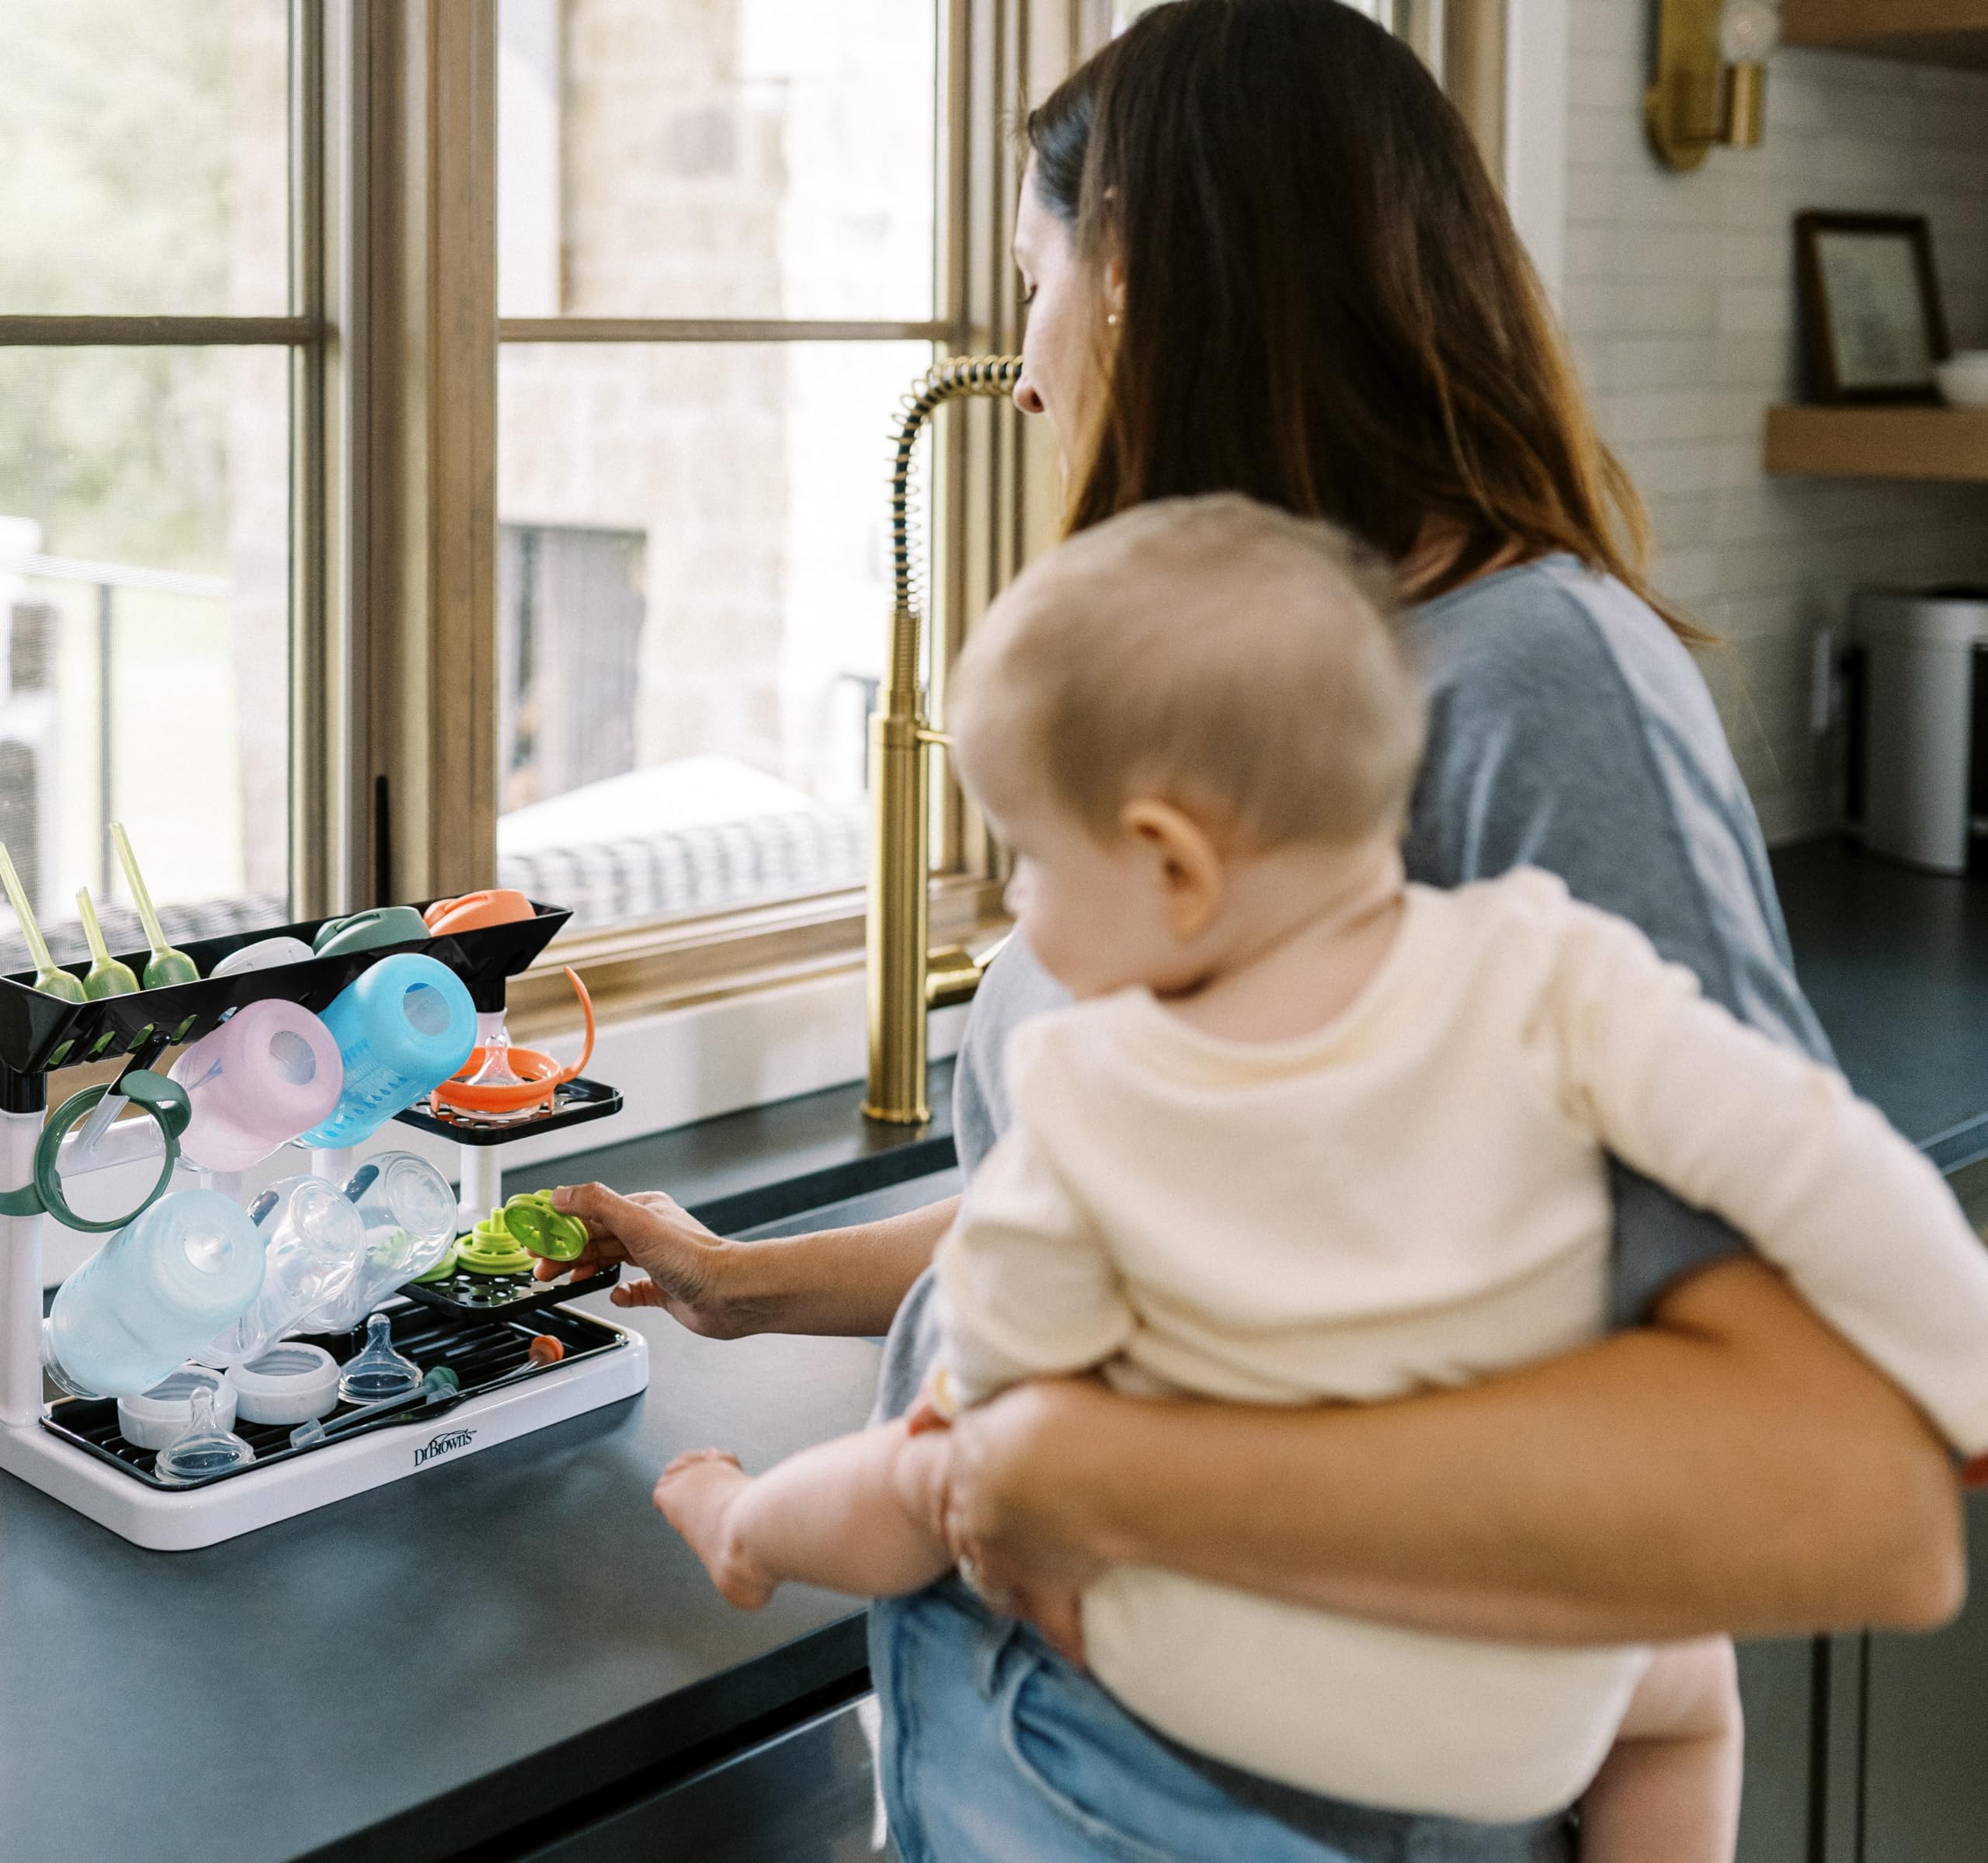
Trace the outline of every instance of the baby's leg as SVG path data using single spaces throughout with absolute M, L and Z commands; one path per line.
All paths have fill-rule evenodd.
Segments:
M 1611 1753 L 1581 1802 L 1581 1863 L 1642 1863 L 1659 1857 L 1670 1863 L 1731 1863 L 1736 1845 L 1741 1781 L 1743 1722 L 1732 1644 L 1722 1637 L 1661 1648 L 1638 1687 Z
M 791 1457 L 756 1480 L 746 1475 L 729 1454 L 712 1450 L 678 1457 L 666 1470 L 655 1489 L 654 1503 L 693 1547 L 727 1601 L 744 1609 L 763 1606 L 782 1581 L 805 1582 L 860 1596 L 893 1595 L 918 1590 L 947 1570 L 951 1558 L 927 1512 L 914 1507 L 919 1489 L 905 1473 L 940 1451 L 930 1437 L 912 1437 L 900 1421 L 832 1441 Z

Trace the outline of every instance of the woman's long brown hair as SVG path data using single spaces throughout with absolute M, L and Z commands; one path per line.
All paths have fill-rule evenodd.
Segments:
M 1090 434 L 1077 437 L 1065 522 L 1075 531 L 1151 499 L 1229 489 L 1345 526 L 1399 565 L 1411 557 L 1429 519 L 1449 520 L 1462 547 L 1419 596 L 1442 594 L 1507 557 L 1566 551 L 1642 594 L 1687 641 L 1708 639 L 1648 586 L 1649 519 L 1630 478 L 1599 439 L 1537 278 L 1461 118 L 1405 44 L 1337 0 L 1174 0 L 1149 12 L 1061 85 L 1026 121 L 1039 198 L 1072 229 L 1080 259 L 1099 274 L 1114 259 L 1123 268 L 1125 310 L 1117 329 L 1098 334 L 1106 380 Z

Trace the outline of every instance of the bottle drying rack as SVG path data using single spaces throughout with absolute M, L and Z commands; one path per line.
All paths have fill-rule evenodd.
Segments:
M 0 1467 L 138 1545 L 155 1550 L 189 1550 L 256 1530 L 638 1394 L 647 1386 L 647 1346 L 639 1334 L 558 1303 L 611 1284 L 612 1271 L 575 1285 L 537 1284 L 527 1275 L 410 1285 L 389 1312 L 396 1345 L 426 1368 L 448 1364 L 461 1381 L 454 1396 L 301 1449 L 290 1447 L 287 1427 L 237 1425 L 258 1454 L 255 1462 L 193 1488 L 169 1487 L 151 1473 L 152 1455 L 119 1435 L 113 1400 L 46 1396 L 41 1359 L 43 1227 L 49 1216 L 0 1215 Z M 248 1003 L 280 997 L 318 1013 L 369 966 L 398 951 L 418 951 L 445 964 L 463 979 L 481 1013 L 503 1009 L 506 982 L 540 955 L 571 914 L 537 902 L 533 919 L 213 978 L 212 968 L 239 948 L 283 933 L 311 942 L 321 920 L 186 943 L 202 980 L 76 1004 L 34 990 L 30 971 L 0 977 L 0 1189 L 27 1183 L 48 1104 L 48 1076 L 66 1066 L 114 1060 L 150 1068 L 168 1048 L 200 1038 Z M 461 1120 L 419 1101 L 399 1120 L 460 1146 L 459 1214 L 464 1229 L 501 1200 L 499 1146 L 613 1114 L 622 1103 L 613 1088 L 582 1078 L 561 1088 L 551 1107 L 499 1121 Z M 70 1178 L 156 1155 L 160 1140 L 151 1121 L 127 1119 L 106 1131 L 85 1156 L 80 1132 L 62 1142 L 62 1170 Z M 342 1183 L 358 1160 L 356 1151 L 304 1151 L 315 1173 Z M 551 1333 L 565 1356 L 533 1371 L 527 1349 L 533 1336 Z M 238 1177 L 203 1173 L 199 1180 L 238 1198 Z M 342 1359 L 350 1342 L 320 1340 Z

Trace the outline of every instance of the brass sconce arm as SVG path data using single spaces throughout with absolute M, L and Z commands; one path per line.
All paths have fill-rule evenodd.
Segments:
M 869 1068 L 864 1113 L 871 1119 L 895 1124 L 922 1124 L 931 1117 L 926 1098 L 928 1009 L 969 999 L 992 952 L 977 961 L 958 947 L 933 956 L 929 951 L 930 752 L 946 741 L 926 715 L 919 660 L 925 624 L 912 565 L 912 477 L 916 443 L 924 426 L 940 405 L 959 398 L 1000 398 L 1011 392 L 1021 374 L 1018 356 L 954 358 L 933 366 L 908 396 L 896 439 L 890 491 L 894 596 L 889 664 L 869 725 L 872 823 L 867 937 Z

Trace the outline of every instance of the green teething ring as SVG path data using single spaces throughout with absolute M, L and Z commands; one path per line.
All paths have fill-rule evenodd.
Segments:
M 179 1159 L 179 1140 L 190 1120 L 191 1106 L 184 1087 L 148 1069 L 129 1070 L 114 1084 L 114 1090 L 149 1115 L 158 1126 L 165 1148 L 160 1175 L 151 1189 L 130 1211 L 106 1220 L 85 1218 L 72 1211 L 63 1193 L 58 1169 L 61 1142 L 113 1088 L 103 1084 L 85 1089 L 66 1100 L 45 1126 L 35 1149 L 33 1180 L 30 1185 L 0 1194 L 0 1215 L 30 1215 L 46 1212 L 66 1227 L 85 1233 L 103 1233 L 121 1229 L 162 1196 L 169 1187 Z

